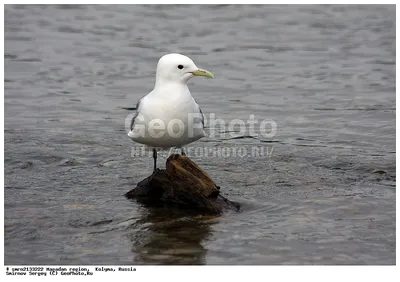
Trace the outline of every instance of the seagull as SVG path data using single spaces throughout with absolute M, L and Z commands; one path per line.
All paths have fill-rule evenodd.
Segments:
M 199 106 L 195 101 L 188 88 L 187 83 L 190 79 L 196 76 L 202 76 L 208 78 L 214 78 L 213 74 L 206 70 L 198 68 L 195 64 L 189 57 L 176 53 L 173 53 L 162 56 L 159 60 L 157 65 L 155 86 L 151 92 L 140 99 L 136 106 L 136 113 L 131 121 L 130 128 L 128 135 L 133 141 L 145 145 L 153 151 L 154 167 L 153 173 L 157 171 L 157 151 L 173 147 L 181 149 L 181 153 L 185 155 L 183 146 L 198 140 L 206 135 L 204 129 L 204 116 Z

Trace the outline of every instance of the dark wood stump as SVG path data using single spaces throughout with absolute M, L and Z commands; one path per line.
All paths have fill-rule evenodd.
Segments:
M 165 170 L 158 169 L 150 176 L 139 182 L 135 188 L 125 194 L 128 199 L 135 199 L 145 204 L 151 205 L 166 204 L 200 211 L 207 214 L 219 214 L 225 209 L 231 209 L 239 212 L 240 205 L 227 199 L 220 194 L 219 188 L 207 173 L 187 157 L 185 155 L 173 154 L 167 160 Z

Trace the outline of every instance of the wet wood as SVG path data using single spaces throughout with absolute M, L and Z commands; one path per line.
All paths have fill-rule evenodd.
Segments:
M 124 195 L 130 199 L 135 199 L 146 204 L 167 204 L 181 208 L 185 208 L 200 211 L 207 214 L 219 214 L 225 209 L 231 209 L 239 212 L 240 205 L 227 199 L 220 194 L 220 187 L 213 181 L 209 175 L 196 164 L 186 156 L 177 154 L 173 154 L 167 160 L 166 165 L 166 169 L 157 169 L 153 174 L 139 182 L 136 187 Z

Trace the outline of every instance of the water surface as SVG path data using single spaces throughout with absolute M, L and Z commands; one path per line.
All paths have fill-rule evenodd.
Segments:
M 5 5 L 5 12 L 5 264 L 114 264 L 395 264 L 395 6 L 286 6 L 64 6 Z M 208 172 L 221 187 L 223 195 L 242 204 L 241 213 L 227 212 L 215 219 L 199 220 L 181 212 L 147 208 L 122 196 L 151 172 L 152 160 L 149 156 L 131 156 L 132 143 L 124 129 L 125 119 L 140 97 L 152 90 L 157 59 L 170 51 L 189 55 L 198 66 L 212 71 L 216 78 L 212 80 L 194 78 L 188 85 L 207 117 L 211 113 L 224 120 L 256 118 L 274 120 L 278 126 L 274 138 L 263 137 L 258 129 L 256 138 L 229 138 L 229 134 L 205 137 L 192 147 L 237 148 L 250 152 L 256 147 L 268 150 L 268 155 L 248 157 L 190 155 L 192 159 Z M 159 161 L 161 168 L 165 161 L 166 154 Z M 230 131 L 222 126 L 220 132 Z

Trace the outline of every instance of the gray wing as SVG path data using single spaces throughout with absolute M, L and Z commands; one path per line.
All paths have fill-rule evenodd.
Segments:
M 194 102 L 197 104 L 197 105 L 201 114 L 201 121 L 204 129 L 204 124 L 205 126 L 204 121 L 204 115 L 199 105 L 193 97 Z
M 139 111 L 140 103 L 142 99 L 141 97 L 137 103 L 136 108 L 136 112 L 131 121 L 130 128 L 131 132 L 133 129 L 134 122 L 136 118 L 138 115 Z
M 200 107 L 199 106 L 199 110 L 201 114 L 201 121 L 204 129 L 204 115 Z

